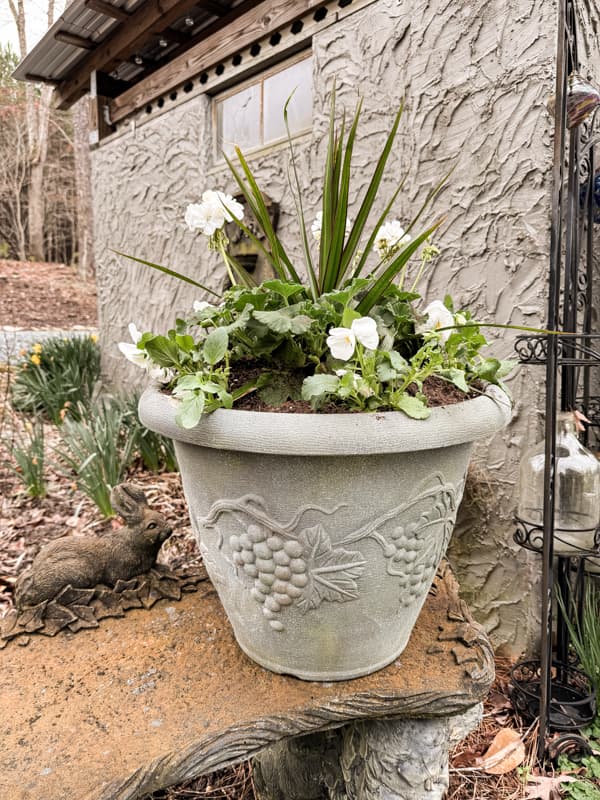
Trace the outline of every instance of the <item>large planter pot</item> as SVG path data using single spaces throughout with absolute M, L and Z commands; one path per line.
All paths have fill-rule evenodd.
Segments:
M 427 421 L 415 421 L 398 412 L 365 414 L 294 414 L 220 410 L 202 419 L 194 429 L 184 431 L 175 424 L 177 401 L 153 386 L 140 399 L 140 418 L 148 428 L 173 438 L 193 527 L 207 568 L 242 649 L 258 663 L 271 670 L 311 680 L 341 680 L 368 674 L 392 662 L 404 649 L 450 539 L 462 491 L 473 442 L 505 427 L 511 416 L 507 397 L 495 388 L 468 402 L 433 409 Z

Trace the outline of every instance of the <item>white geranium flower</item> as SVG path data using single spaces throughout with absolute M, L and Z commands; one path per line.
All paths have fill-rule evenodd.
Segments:
M 319 243 L 321 239 L 323 215 L 322 211 L 319 211 L 311 227 L 311 231 L 315 240 Z M 350 218 L 346 217 L 345 233 L 346 237 L 350 232 L 352 225 Z
M 406 233 L 398 219 L 395 219 L 383 224 L 379 229 L 376 234 L 374 245 L 381 258 L 387 258 L 393 255 L 410 242 L 413 237 Z
M 373 350 L 377 349 L 379 341 L 375 320 L 369 317 L 362 317 L 353 321 L 351 325 L 351 329 L 355 336 L 358 342 L 368 349 Z
M 211 303 L 206 301 L 193 301 L 193 310 L 196 312 L 200 312 L 208 308 L 212 308 L 215 306 Z
M 142 350 L 138 349 L 137 344 L 142 335 L 133 322 L 128 325 L 128 328 L 133 344 L 125 342 L 120 342 L 117 347 L 128 360 L 144 369 L 148 369 L 150 363 L 147 356 Z
M 354 352 L 356 344 L 356 337 L 354 333 L 351 329 L 342 327 L 334 328 L 329 329 L 329 334 L 326 341 L 329 348 L 334 358 L 344 361 L 350 360 Z
M 220 191 L 208 190 L 202 194 L 202 202 L 188 205 L 185 214 L 185 221 L 191 231 L 198 230 L 208 236 L 212 236 L 215 232 L 223 227 L 226 222 L 231 222 L 234 216 L 238 219 L 243 219 L 245 208 L 231 196 Z
M 423 314 L 426 315 L 426 319 L 415 327 L 416 332 L 420 334 L 424 334 L 432 331 L 436 331 L 441 328 L 447 328 L 454 325 L 454 318 L 452 314 L 441 301 L 437 300 L 432 302 L 424 309 Z M 440 335 L 443 341 L 447 341 L 453 330 L 441 330 Z

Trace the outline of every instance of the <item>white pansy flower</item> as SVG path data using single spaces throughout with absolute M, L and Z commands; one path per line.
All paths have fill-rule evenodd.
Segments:
M 416 333 L 425 334 L 431 331 L 436 331 L 441 328 L 448 328 L 454 325 L 454 318 L 452 314 L 441 301 L 437 300 L 432 302 L 424 309 L 423 314 L 427 316 L 424 321 L 415 326 Z M 443 341 L 447 341 L 453 330 L 449 329 L 440 331 L 440 335 Z
M 379 336 L 376 329 L 376 321 L 369 317 L 361 317 L 353 321 L 350 328 L 341 327 L 337 328 L 330 328 L 327 340 L 327 344 L 334 358 L 345 361 L 349 360 L 354 353 L 357 341 L 368 349 L 375 350 L 379 342 Z
M 412 237 L 406 233 L 398 219 L 395 219 L 383 224 L 378 230 L 375 237 L 374 245 L 381 258 L 388 258 L 396 253 L 411 241 Z
M 128 360 L 144 369 L 148 369 L 150 363 L 147 356 L 142 350 L 138 349 L 137 344 L 141 338 L 142 335 L 133 322 L 129 324 L 128 328 L 133 344 L 125 342 L 118 343 L 118 347 L 121 352 Z
M 319 243 L 321 239 L 322 230 L 323 212 L 319 211 L 316 216 L 314 221 L 311 227 L 311 231 L 314 238 Z M 347 217 L 345 227 L 345 235 L 348 236 L 350 232 L 352 225 L 350 218 Z
M 208 190 L 202 194 L 202 202 L 188 205 L 185 214 L 185 221 L 189 229 L 193 231 L 198 230 L 207 236 L 211 236 L 223 227 L 226 222 L 231 222 L 234 216 L 238 219 L 243 219 L 245 208 L 231 196 L 220 191 Z
M 342 327 L 334 328 L 329 329 L 329 334 L 326 341 L 329 348 L 334 358 L 344 361 L 350 360 L 354 352 L 356 344 L 356 337 L 351 329 Z
M 206 301 L 193 301 L 193 310 L 196 312 L 200 312 L 209 308 L 213 308 L 214 305 Z
M 350 328 L 356 337 L 357 341 L 361 343 L 366 348 L 372 350 L 378 349 L 379 337 L 375 320 L 369 317 L 362 317 L 353 321 Z

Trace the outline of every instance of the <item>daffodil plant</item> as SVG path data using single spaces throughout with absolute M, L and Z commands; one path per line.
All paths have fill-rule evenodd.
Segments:
M 119 344 L 124 355 L 170 388 L 181 401 L 178 422 L 184 427 L 194 427 L 204 414 L 220 407 L 231 408 L 249 392 L 258 392 L 265 403 L 275 407 L 289 400 L 307 400 L 315 410 L 333 406 L 350 411 L 399 410 L 416 419 L 430 415 L 425 382 L 433 375 L 469 394 L 483 381 L 499 384 L 513 364 L 479 354 L 486 341 L 468 310 L 455 311 L 451 298 L 424 303 L 416 290 L 421 278 L 441 253 L 430 239 L 442 220 L 436 221 L 417 231 L 416 225 L 442 184 L 432 190 L 410 223 L 388 218 L 404 182 L 398 186 L 381 214 L 371 223 L 371 214 L 401 117 L 400 108 L 353 222 L 348 216 L 353 148 L 360 115 L 360 105 L 348 129 L 344 120 L 336 133 L 335 96 L 332 105 L 321 209 L 309 226 L 306 222 L 298 180 L 294 189 L 303 253 L 303 267 L 289 255 L 274 230 L 262 194 L 241 151 L 236 150 L 238 164 L 227 161 L 244 203 L 221 191 L 205 190 L 201 202 L 188 205 L 184 219 L 190 231 L 207 237 L 208 248 L 220 253 L 233 286 L 214 302 L 195 301 L 187 319 L 179 319 L 166 336 L 130 328 L 132 342 Z M 272 266 L 273 278 L 257 285 L 230 253 L 225 224 L 236 223 Z M 193 279 L 156 264 L 135 259 L 214 294 Z M 296 177 L 295 154 L 290 136 L 290 173 Z M 247 222 L 247 214 L 254 218 L 262 234 L 257 236 Z

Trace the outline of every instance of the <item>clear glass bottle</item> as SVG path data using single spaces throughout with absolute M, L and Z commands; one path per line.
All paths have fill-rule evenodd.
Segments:
M 572 555 L 578 550 L 592 550 L 594 546 L 594 535 L 600 523 L 600 461 L 580 443 L 577 437 L 576 422 L 572 412 L 559 413 L 557 418 L 554 535 L 554 554 L 567 556 Z M 543 526 L 545 454 L 545 444 L 543 440 L 523 455 L 520 471 L 520 497 L 518 515 L 522 520 L 533 525 Z

